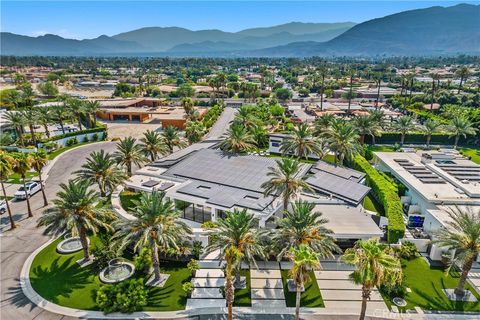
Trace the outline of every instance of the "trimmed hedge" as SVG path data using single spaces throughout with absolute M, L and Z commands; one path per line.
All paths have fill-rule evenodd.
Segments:
M 394 144 L 400 142 L 401 134 L 398 132 L 382 132 L 383 135 L 375 137 L 375 142 L 378 144 Z M 433 133 L 431 139 L 430 144 L 450 145 L 454 144 L 455 137 L 451 136 L 446 133 Z M 426 144 L 426 135 L 421 132 L 414 132 L 406 134 L 404 144 Z M 472 140 L 473 136 L 467 136 L 467 138 L 460 137 L 459 141 L 459 145 L 468 145 L 470 140 Z M 371 136 L 365 136 L 365 143 L 370 144 L 373 142 Z
M 79 135 L 83 135 L 91 133 L 95 133 L 106 132 L 106 128 L 102 127 L 98 127 L 96 128 L 92 128 L 79 131 L 75 131 L 66 133 L 64 134 L 52 136 L 51 137 L 47 139 L 42 139 L 38 142 L 45 143 L 52 141 L 59 140 L 64 138 L 71 137 Z
M 405 231 L 405 226 L 403 218 L 403 211 L 397 187 L 388 181 L 384 176 L 371 166 L 369 162 L 363 156 L 357 155 L 353 160 L 354 167 L 358 170 L 366 173 L 367 182 L 377 196 L 379 201 L 383 206 L 385 210 L 385 214 L 388 219 L 388 223 L 387 238 L 389 243 L 397 243 L 399 239 L 403 238 Z

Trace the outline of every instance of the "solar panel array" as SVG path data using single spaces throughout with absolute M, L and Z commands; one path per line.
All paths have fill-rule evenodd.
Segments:
M 348 168 L 347 168 L 340 166 L 335 166 L 326 162 L 322 161 L 318 161 L 316 165 L 312 168 L 311 172 L 323 171 L 342 178 L 351 180 L 358 181 L 362 180 L 365 176 L 365 174 L 361 172 Z
M 472 181 L 477 182 L 475 181 L 480 181 L 480 166 L 476 165 L 471 165 L 449 164 L 437 164 L 437 166 L 459 180 L 463 180 Z
M 447 182 L 441 178 L 435 173 L 428 169 L 427 167 L 413 164 L 409 160 L 405 159 L 394 159 L 395 163 L 396 162 L 408 172 L 417 178 L 423 183 L 428 184 L 444 184 Z

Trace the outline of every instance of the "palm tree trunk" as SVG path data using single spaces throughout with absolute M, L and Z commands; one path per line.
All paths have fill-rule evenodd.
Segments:
M 360 144 L 363 145 L 364 145 L 365 138 L 365 134 L 362 134 L 360 137 Z
M 362 299 L 361 310 L 359 318 L 359 320 L 363 320 L 365 319 L 367 304 L 367 300 L 369 299 L 370 295 L 370 289 L 369 289 L 364 286 L 362 288 Z
M 65 134 L 65 131 L 63 122 L 60 118 L 59 122 L 60 128 L 61 126 L 62 134 Z
M 155 159 L 155 156 L 153 152 L 150 152 L 150 156 L 152 163 Z
M 460 135 L 456 134 L 458 135 L 455 136 L 454 147 L 456 150 L 459 141 Z
M 299 314 L 300 309 L 301 297 L 302 283 L 299 281 L 297 281 L 296 284 L 296 304 L 295 315 L 295 319 L 298 320 L 300 319 Z
M 35 146 L 37 145 L 36 141 L 35 132 L 33 125 L 33 123 L 30 123 L 29 125 L 31 137 L 34 147 Z
M 403 132 L 401 135 L 400 145 L 403 146 L 405 137 L 405 135 Z
M 469 258 L 463 263 L 461 276 L 458 284 L 454 291 L 455 294 L 461 296 L 465 295 L 465 285 L 468 275 L 469 272 L 473 264 L 474 260 L 474 256 L 470 257 L 472 258 Z
M 283 201 L 283 210 L 286 211 L 288 210 L 289 197 L 288 196 L 284 196 Z
M 431 139 L 431 134 L 429 134 L 428 133 L 427 138 L 426 144 L 427 148 L 429 148 Z
M 6 193 L 6 192 L 3 181 L 2 179 L 0 182 L 2 189 L 4 198 L 6 203 L 7 209 L 7 210 L 9 217 L 11 228 L 12 229 L 16 228 L 12 215 L 8 199 Z
M 44 125 L 45 135 L 46 133 L 47 138 L 50 138 L 50 131 L 49 133 L 48 126 L 46 125 Z
M 158 254 L 158 249 L 156 244 L 154 240 L 152 239 L 150 239 L 150 247 L 152 258 L 152 264 L 154 271 L 154 278 L 155 280 L 159 280 L 161 278 L 160 271 L 160 264 Z
M 41 187 L 42 194 L 44 202 L 44 206 L 47 206 L 48 205 L 48 201 L 45 193 L 43 182 L 41 171 L 42 170 L 38 171 L 39 175 L 39 180 Z
M 83 259 L 84 262 L 88 261 L 90 258 L 88 243 L 86 232 L 85 228 L 82 225 L 79 229 L 79 235 L 80 241 L 82 245 L 83 255 L 84 258 Z
M 375 108 L 376 109 L 378 109 L 379 101 L 380 93 L 381 79 L 378 83 L 377 99 L 376 101 Z
M 33 217 L 33 216 L 30 204 L 29 197 L 28 193 L 27 192 L 25 180 L 25 175 L 22 175 L 22 178 L 24 190 L 25 195 L 27 204 L 28 216 L 29 217 Z
M 234 288 L 233 281 L 231 276 L 227 271 L 226 280 L 225 292 L 228 311 L 228 320 L 233 320 L 233 310 L 234 292 Z
M 82 130 L 81 118 L 80 114 L 77 118 L 77 122 L 79 127 L 79 130 Z
M 376 143 L 375 137 L 376 138 L 374 134 L 370 135 L 372 136 L 372 145 L 375 145 Z
M 126 164 L 128 176 L 131 176 L 132 174 L 132 166 L 131 162 L 127 162 Z

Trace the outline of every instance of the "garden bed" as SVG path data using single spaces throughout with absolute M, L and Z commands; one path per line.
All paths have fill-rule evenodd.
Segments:
M 305 291 L 301 293 L 301 307 L 308 307 L 312 308 L 325 307 L 324 302 L 313 271 L 309 271 L 310 281 L 305 284 Z M 288 287 L 287 281 L 289 278 L 289 270 L 281 270 L 282 280 L 286 304 L 287 307 L 295 307 L 296 299 L 296 292 L 289 292 Z
M 244 307 L 250 307 L 251 305 L 251 287 L 250 270 L 248 269 L 242 269 L 240 273 L 242 277 L 246 277 L 246 284 L 247 282 L 246 288 L 241 289 L 237 289 L 235 290 L 234 301 L 233 306 Z

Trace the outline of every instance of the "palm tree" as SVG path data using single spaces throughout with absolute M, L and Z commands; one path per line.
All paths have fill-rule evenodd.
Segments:
M 26 123 L 26 121 L 22 112 L 14 111 L 8 111 L 6 112 L 5 113 L 5 118 L 7 122 L 8 123 L 12 126 L 14 127 L 17 137 L 19 141 L 20 145 L 24 145 L 23 139 L 24 127 Z
M 14 172 L 13 170 L 15 159 L 10 154 L 3 150 L 0 150 L 0 183 L 2 188 L 3 196 L 5 200 L 9 217 L 11 228 L 12 229 L 16 228 L 13 218 L 9 202 L 4 185 L 4 181 L 7 180 L 10 175 Z
M 376 287 L 383 285 L 393 285 L 401 282 L 402 274 L 401 264 L 398 258 L 393 254 L 392 249 L 385 245 L 379 243 L 377 239 L 372 239 L 368 240 L 358 240 L 353 248 L 348 248 L 341 257 L 342 261 L 356 267 L 355 271 L 351 274 L 351 278 L 354 283 L 362 286 L 362 303 L 361 307 L 360 320 L 365 319 L 366 307 L 372 291 Z
M 462 89 L 464 81 L 469 77 L 470 73 L 469 68 L 465 66 L 463 66 L 455 72 L 458 77 L 460 77 L 460 81 L 458 90 L 457 94 L 459 94 Z
M 204 125 L 199 121 L 187 121 L 185 130 L 185 134 L 190 144 L 192 144 L 200 141 L 206 130 Z
M 318 70 L 321 79 L 320 94 L 320 111 L 323 111 L 323 98 L 325 83 L 325 78 L 329 71 L 326 65 L 321 65 Z
M 255 143 L 254 137 L 251 134 L 246 128 L 237 124 L 232 124 L 227 131 L 227 136 L 220 144 L 220 148 L 224 151 L 235 153 L 240 153 L 245 152 L 253 148 Z
M 96 101 L 89 100 L 84 103 L 84 112 L 85 112 L 89 127 L 96 127 L 96 111 L 97 113 L 100 107 L 100 102 Z
M 291 198 L 295 196 L 300 191 L 303 189 L 310 189 L 309 185 L 301 178 L 301 167 L 300 162 L 294 159 L 284 158 L 276 161 L 276 167 L 269 167 L 269 171 L 266 175 L 271 178 L 260 186 L 264 189 L 265 196 L 272 195 L 281 196 L 283 200 L 283 211 L 288 210 L 288 204 Z
M 44 127 L 45 135 L 46 135 L 48 139 L 50 136 L 50 132 L 48 128 L 49 124 L 53 123 L 52 122 L 52 112 L 50 108 L 47 107 L 37 108 L 37 112 L 38 120 L 37 118 L 38 123 L 42 125 Z
M 403 146 L 406 134 L 415 128 L 413 121 L 411 117 L 406 115 L 403 115 L 398 118 L 396 124 L 395 122 L 394 126 L 400 133 L 401 134 L 400 145 Z
M 26 123 L 29 127 L 31 137 L 31 141 L 34 146 L 38 145 L 37 144 L 35 133 L 34 125 L 38 119 L 37 116 L 37 112 L 33 109 L 27 109 L 22 112 L 22 113 Z
M 185 144 L 179 136 L 178 134 L 178 130 L 176 127 L 172 126 L 168 126 L 162 131 L 161 135 L 169 151 L 169 153 L 173 153 L 174 147 L 182 148 L 185 147 Z
M 369 115 L 365 115 L 367 116 L 359 116 L 355 117 L 353 121 L 353 125 L 356 131 L 360 136 L 360 143 L 362 146 L 365 142 L 365 135 L 369 135 L 373 137 L 379 134 L 381 130 L 381 128 L 378 122 L 374 120 L 373 116 Z
M 44 187 L 44 183 L 42 177 L 42 171 L 43 169 L 46 165 L 49 159 L 47 153 L 42 149 L 38 149 L 38 150 L 32 153 L 31 152 L 32 162 L 32 167 L 38 174 L 39 178 L 39 182 L 40 184 L 44 202 L 44 206 L 48 206 L 48 201 L 45 192 Z
M 426 136 L 426 143 L 427 149 L 430 145 L 430 143 L 432 134 L 433 134 L 439 130 L 440 124 L 440 123 L 432 119 L 429 119 L 423 124 L 422 129 L 423 132 Z
M 13 154 L 15 161 L 14 160 L 13 170 L 14 172 L 20 175 L 23 185 L 23 191 L 24 189 L 27 204 L 28 214 L 29 217 L 33 217 L 33 216 L 30 204 L 29 196 L 27 192 L 26 184 L 25 177 L 26 179 L 26 174 L 32 167 L 32 162 L 33 160 L 31 156 L 27 153 L 15 153 Z
M 242 258 L 251 263 L 255 263 L 254 256 L 265 257 L 264 252 L 259 239 L 259 231 L 254 227 L 258 224 L 253 215 L 248 213 L 246 209 L 240 210 L 235 208 L 233 212 L 227 212 L 225 219 L 217 219 L 218 227 L 211 231 L 212 235 L 211 240 L 205 251 L 209 253 L 218 250 L 224 255 L 225 251 L 232 246 L 236 248 L 241 254 Z M 241 286 L 240 267 L 240 262 L 237 266 L 235 276 L 235 286 Z
M 431 100 L 430 111 L 433 111 L 433 107 L 435 95 L 435 90 L 439 88 L 436 88 L 434 83 L 439 82 L 440 76 L 438 73 L 432 73 L 431 75 L 432 81 L 431 96 Z
M 351 159 L 353 155 L 360 152 L 361 146 L 359 142 L 359 136 L 355 128 L 351 124 L 344 121 L 338 120 L 334 120 L 329 129 L 325 131 L 323 135 L 330 150 L 334 152 L 334 164 L 337 165 L 338 160 L 342 165 L 345 159 Z
M 242 257 L 241 252 L 234 246 L 229 246 L 224 252 L 223 258 L 226 262 L 225 271 L 225 276 L 226 280 L 225 285 L 225 290 L 226 302 L 228 310 L 228 320 L 233 320 L 233 310 L 234 294 L 235 288 L 233 279 L 235 270 L 235 266 L 238 264 Z
M 330 127 L 331 123 L 335 120 L 335 116 L 332 114 L 323 114 L 315 119 L 314 125 L 315 127 L 315 135 L 320 135 L 326 130 Z
M 292 268 L 289 272 L 289 276 L 294 280 L 296 289 L 295 319 L 298 320 L 300 319 L 299 314 L 300 310 L 301 296 L 301 292 L 304 284 L 311 280 L 309 276 L 309 270 L 314 269 L 320 268 L 320 263 L 318 259 L 318 253 L 317 253 L 307 246 L 301 245 L 297 248 L 290 248 L 289 253 L 289 257 L 293 264 Z
M 383 74 L 380 72 L 376 72 L 373 77 L 377 85 L 377 97 L 375 103 L 375 108 L 378 109 L 380 96 L 381 87 L 381 83 L 383 78 Z
M 64 106 L 60 106 L 52 108 L 52 116 L 55 121 L 60 125 L 62 132 L 62 134 L 65 134 L 64 124 L 65 120 L 68 120 L 71 116 L 69 109 Z
M 323 257 L 331 257 L 333 252 L 340 251 L 332 236 L 333 232 L 324 226 L 329 221 L 322 217 L 322 213 L 314 210 L 316 204 L 303 201 L 298 201 L 293 203 L 291 209 L 284 212 L 284 217 L 278 221 L 278 227 L 274 232 L 272 236 L 273 241 L 278 248 L 279 252 L 277 258 L 280 261 L 290 248 L 294 248 L 298 249 L 300 245 L 305 245 L 318 254 Z
M 118 166 L 113 155 L 102 150 L 98 152 L 92 152 L 86 160 L 86 163 L 82 165 L 81 169 L 72 173 L 79 175 L 77 179 L 89 181 L 91 183 L 97 183 L 100 191 L 101 197 L 106 197 L 107 191 L 111 192 L 120 184 L 124 182 L 127 178 L 127 176 L 123 170 Z
M 436 234 L 433 243 L 446 248 L 451 252 L 453 251 L 453 260 L 462 263 L 462 271 L 458 285 L 454 291 L 456 295 L 464 296 L 465 292 L 465 284 L 467 277 L 478 254 L 480 254 L 480 210 L 475 212 L 469 207 L 465 207 L 468 209 L 463 209 L 456 207 L 450 209 L 448 213 L 450 220 L 447 228 L 441 228 Z
M 81 119 L 82 117 L 85 113 L 84 102 L 78 99 L 72 98 L 71 98 L 67 100 L 67 107 L 68 109 L 74 116 L 76 118 L 79 129 L 80 130 L 82 130 L 82 126 Z
M 251 129 L 255 126 L 257 121 L 255 121 L 255 120 L 252 113 L 252 108 L 253 107 L 244 105 L 239 108 L 237 113 L 233 121 L 234 124 L 242 126 L 247 129 Z
M 351 101 L 356 95 L 354 91 L 353 93 L 353 79 L 355 75 L 356 71 L 356 70 L 352 68 L 353 69 L 349 69 L 347 73 L 349 78 L 349 90 L 346 94 L 346 96 L 348 99 L 348 107 L 347 114 L 350 114 L 351 106 Z
M 139 167 L 144 163 L 148 161 L 144 154 L 140 145 L 136 144 L 136 139 L 131 137 L 127 137 L 120 140 L 117 144 L 117 149 L 113 156 L 119 164 L 126 166 L 128 176 L 131 176 L 132 172 L 132 166 L 133 164 Z
M 178 219 L 180 215 L 175 209 L 172 201 L 165 198 L 165 193 L 159 193 L 155 191 L 151 193 L 142 193 L 138 200 L 133 200 L 134 206 L 134 210 L 132 214 L 137 218 L 133 220 L 119 220 L 115 225 L 116 231 L 112 239 L 114 243 L 121 251 L 131 244 L 134 244 L 134 251 L 137 252 L 142 248 L 146 246 L 150 247 L 154 275 L 153 282 L 156 283 L 161 279 L 158 251 L 165 251 L 171 248 L 178 249 L 178 244 L 191 234 L 190 228 Z
M 324 150 L 322 149 L 321 144 L 317 138 L 313 137 L 313 132 L 306 123 L 302 123 L 293 129 L 293 134 L 288 138 L 283 140 L 280 150 L 284 154 L 294 153 L 299 159 L 304 158 L 306 159 L 312 154 L 318 155 L 321 159 L 324 154 Z
M 461 116 L 455 116 L 450 122 L 448 129 L 450 131 L 451 135 L 455 137 L 454 146 L 455 149 L 458 145 L 459 139 L 462 135 L 465 139 L 467 135 L 474 135 L 477 131 L 477 130 L 473 125 L 468 118 Z
M 142 143 L 142 149 L 145 154 L 149 155 L 152 162 L 157 158 L 159 154 L 167 154 L 167 148 L 162 138 L 159 133 L 154 131 L 148 130 L 142 135 L 144 136 L 140 140 Z
M 108 222 L 114 219 L 113 213 L 97 206 L 99 200 L 95 191 L 91 189 L 89 181 L 78 181 L 70 180 L 65 184 L 60 184 L 61 190 L 57 194 L 57 198 L 53 200 L 54 207 L 46 210 L 38 221 L 38 226 L 46 226 L 45 234 L 50 234 L 59 235 L 67 231 L 72 236 L 78 236 L 82 245 L 83 251 L 83 261 L 85 262 L 91 259 L 89 252 L 89 245 L 86 234 L 90 232 L 96 234 L 100 229 L 113 230 Z
M 194 111 L 194 102 L 192 98 L 188 97 L 184 97 L 183 99 L 182 97 L 181 104 L 182 106 L 186 115 L 188 115 L 193 109 Z

